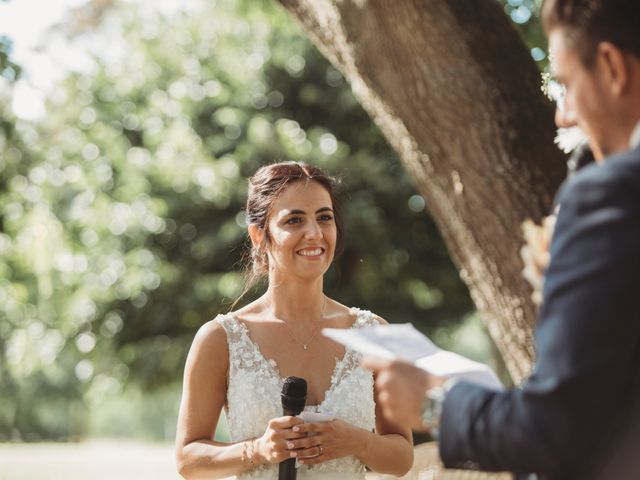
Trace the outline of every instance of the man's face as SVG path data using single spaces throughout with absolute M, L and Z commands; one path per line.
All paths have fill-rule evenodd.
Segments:
M 592 67 L 586 67 L 580 58 L 578 53 L 566 39 L 564 30 L 557 28 L 550 33 L 549 40 L 549 48 L 554 76 L 565 88 L 564 108 L 566 116 L 574 119 L 591 140 L 597 144 L 605 155 L 613 153 L 616 149 L 612 143 L 616 126 L 616 116 L 612 107 L 614 103 L 610 97 L 598 59 Z

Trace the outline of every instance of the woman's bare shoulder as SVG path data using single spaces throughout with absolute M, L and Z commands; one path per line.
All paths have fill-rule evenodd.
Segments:
M 232 317 L 237 320 L 243 322 L 249 322 L 256 319 L 260 317 L 263 310 L 261 304 L 259 300 L 256 300 L 234 311 L 230 312 L 225 315 Z
M 202 351 L 203 354 L 222 351 L 226 351 L 227 347 L 227 335 L 224 327 L 220 321 L 220 315 L 202 325 L 197 331 L 192 344 L 192 350 L 198 351 Z
M 326 303 L 324 307 L 323 318 L 331 325 L 336 328 L 347 328 L 354 322 L 357 317 L 356 313 L 352 309 L 333 299 L 326 297 Z
M 337 301 L 327 297 L 328 299 L 328 318 L 339 319 L 335 323 L 339 324 L 342 328 L 347 328 L 357 322 L 360 315 L 364 313 L 370 316 L 373 321 L 383 325 L 388 325 L 387 321 L 381 317 L 367 310 L 353 307 L 349 307 Z

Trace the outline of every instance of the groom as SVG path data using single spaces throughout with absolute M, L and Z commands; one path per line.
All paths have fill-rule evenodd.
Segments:
M 536 332 L 537 359 L 533 373 L 521 388 L 498 393 L 463 381 L 443 389 L 442 381 L 406 363 L 367 360 L 364 365 L 378 373 L 376 384 L 381 408 L 400 422 L 410 422 L 415 426 L 438 427 L 441 456 L 446 466 L 512 471 L 521 474 L 534 473 L 544 479 L 640 479 L 640 0 L 545 0 L 542 12 L 544 26 L 549 38 L 550 56 L 556 77 L 566 88 L 565 106 L 605 156 L 602 162 L 584 168 L 565 184 L 559 195 L 560 209 L 551 248 L 551 262 L 546 275 L 543 303 Z

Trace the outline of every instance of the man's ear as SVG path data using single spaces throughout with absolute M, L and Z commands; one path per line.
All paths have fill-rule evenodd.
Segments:
M 598 46 L 598 59 L 611 93 L 618 97 L 628 89 L 629 85 L 630 72 L 629 70 L 630 66 L 624 53 L 620 48 L 610 42 L 601 42 Z
M 249 236 L 251 240 L 253 248 L 256 248 L 260 246 L 264 238 L 264 230 L 257 225 L 252 223 L 253 224 L 249 224 L 248 229 Z

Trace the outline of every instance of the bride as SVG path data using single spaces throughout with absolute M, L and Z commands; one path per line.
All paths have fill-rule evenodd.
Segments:
M 246 212 L 251 243 L 252 276 L 246 290 L 261 276 L 268 276 L 268 289 L 262 297 L 235 312 L 219 316 L 201 327 L 195 337 L 186 362 L 176 444 L 177 469 L 184 478 L 222 478 L 235 475 L 239 478 L 277 479 L 279 462 L 294 457 L 299 462 L 298 479 L 364 479 L 365 467 L 380 473 L 403 475 L 410 469 L 414 458 L 409 426 L 393 424 L 376 408 L 372 374 L 359 367 L 360 355 L 320 335 L 321 328 L 359 328 L 386 322 L 370 312 L 342 305 L 323 294 L 323 276 L 342 244 L 343 234 L 339 209 L 333 191 L 334 181 L 316 167 L 301 163 L 283 162 L 263 167 L 251 178 Z M 306 423 L 298 417 L 283 416 L 280 397 L 283 380 L 287 375 L 305 378 L 308 384 L 306 411 L 329 414 L 334 420 Z M 222 407 L 226 412 L 232 442 L 224 443 L 212 440 Z

